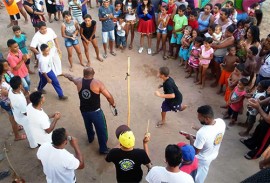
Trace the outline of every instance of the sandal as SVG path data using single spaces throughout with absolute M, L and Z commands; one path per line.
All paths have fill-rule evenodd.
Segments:
M 103 59 L 99 58 L 97 58 L 98 61 L 103 62 Z
M 116 53 L 112 51 L 113 52 L 110 52 L 111 55 L 116 56 Z
M 156 127 L 156 128 L 160 128 L 165 124 L 161 122 L 157 122 Z
M 244 157 L 248 160 L 254 159 L 251 157 L 247 154 L 245 154 Z
M 54 20 L 49 20 L 49 23 L 52 23 L 53 21 Z
M 107 54 L 104 53 L 103 56 L 104 60 L 105 59 L 107 58 Z
M 18 141 L 27 139 L 27 138 L 26 134 L 21 134 L 19 138 L 18 139 L 14 139 L 14 141 Z
M 56 21 L 60 20 L 59 19 L 58 20 L 55 16 L 54 20 Z
M 169 58 L 167 56 L 163 56 L 163 60 L 167 60 Z
M 18 125 L 18 131 L 20 131 L 24 129 L 22 125 Z
M 128 50 L 132 50 L 133 48 L 134 47 L 130 44 L 128 48 L 130 49 Z

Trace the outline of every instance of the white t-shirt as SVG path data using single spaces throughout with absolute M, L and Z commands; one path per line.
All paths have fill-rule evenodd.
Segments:
M 79 167 L 80 163 L 78 159 L 74 157 L 74 155 L 70 153 L 65 149 L 58 149 L 54 147 L 51 143 L 45 143 L 39 147 L 37 154 L 37 158 L 42 161 L 43 169 L 44 173 L 46 176 L 47 183 L 72 183 L 76 182 L 75 174 L 74 170 L 75 170 Z
M 30 128 L 32 132 L 33 137 L 38 144 L 43 144 L 47 142 L 52 142 L 51 135 L 52 137 L 52 132 L 49 134 L 44 130 L 47 129 L 50 127 L 50 121 L 48 116 L 42 109 L 41 111 L 36 109 L 32 106 L 32 103 L 29 103 L 27 107 L 27 115 L 29 123 Z
M 219 119 L 215 119 L 215 123 L 216 122 L 214 125 L 205 125 L 200 128 L 196 135 L 196 139 L 195 140 L 194 145 L 196 148 L 202 150 L 199 152 L 200 153 L 196 155 L 199 160 L 207 160 L 211 161 L 215 159 L 216 159 L 217 156 L 219 151 L 220 145 L 222 141 L 225 131 L 226 126 L 224 121 L 222 119 L 218 118 Z
M 39 72 L 42 73 L 47 73 L 51 71 L 52 69 L 52 64 L 53 64 L 52 60 L 52 56 L 49 55 L 47 56 L 46 57 L 41 54 L 40 54 L 38 66 L 39 68 Z
M 26 99 L 23 93 L 21 92 L 18 94 L 13 93 L 13 89 L 10 89 L 8 94 L 8 98 L 10 99 L 12 111 L 16 122 L 24 126 L 28 121 L 26 114 L 25 116 L 26 111 L 27 103 Z
M 49 46 L 50 50 L 50 55 L 54 55 L 54 53 L 56 49 L 54 39 L 58 37 L 57 36 L 55 32 L 50 28 L 47 28 L 47 33 L 45 34 L 41 34 L 38 30 L 35 34 L 30 44 L 30 47 L 36 48 L 37 46 L 39 51 L 41 54 L 40 46 L 43 44 L 47 44 Z M 39 54 L 38 57 L 40 56 Z
M 121 28 L 124 27 L 126 24 L 124 21 L 121 25 L 120 25 L 119 21 L 117 21 L 117 35 L 121 36 L 125 36 L 125 30 Z M 121 26 L 122 26 L 123 27 L 121 27 Z
M 265 58 L 264 64 L 261 66 L 259 73 L 261 75 L 264 77 L 270 77 L 270 54 L 268 54 Z
M 146 177 L 146 181 L 147 181 L 150 183 L 194 183 L 194 181 L 192 177 L 188 174 L 182 171 L 175 173 L 167 171 L 165 167 L 158 166 L 154 166 L 149 172 Z

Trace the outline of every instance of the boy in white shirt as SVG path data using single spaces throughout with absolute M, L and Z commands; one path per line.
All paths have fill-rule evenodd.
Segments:
M 125 50 L 126 46 L 126 39 L 125 35 L 126 31 L 126 27 L 125 26 L 126 24 L 124 20 L 125 18 L 124 14 L 122 14 L 118 17 L 117 26 L 117 32 L 116 43 L 116 47 L 119 48 L 119 46 L 122 50 L 122 52 Z
M 69 97 L 64 96 L 63 91 L 57 78 L 55 74 L 52 69 L 52 62 L 53 64 L 52 58 L 50 55 L 50 49 L 48 45 L 46 44 L 42 44 L 40 47 L 40 49 L 42 53 L 39 58 L 39 73 L 40 81 L 37 89 L 42 92 L 45 93 L 43 89 L 46 85 L 47 83 L 51 83 L 53 86 L 58 95 L 60 101 L 61 100 L 65 100 Z

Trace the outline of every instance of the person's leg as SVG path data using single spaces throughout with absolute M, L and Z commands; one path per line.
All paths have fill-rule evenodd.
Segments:
M 82 116 L 83 117 L 86 130 L 88 138 L 88 142 L 91 143 L 93 142 L 95 133 L 93 129 L 93 125 L 92 122 L 93 120 L 91 116 L 91 112 L 81 112 Z
M 143 47 L 144 43 L 144 34 L 141 34 L 140 39 L 140 47 Z
M 21 78 L 23 87 L 25 91 L 30 91 L 30 89 L 26 80 L 24 79 L 26 78 Z
M 211 84 L 211 87 L 216 87 L 218 84 L 219 79 L 221 74 L 220 65 L 220 63 L 215 61 L 214 62 L 215 77 L 215 82 Z
M 72 55 L 72 51 L 73 47 L 71 46 L 67 47 L 66 47 L 68 54 L 68 60 L 70 64 L 70 69 L 68 70 L 73 71 L 73 64 Z
M 103 47 L 104 49 L 104 58 L 108 57 L 107 56 L 107 46 L 108 36 L 108 32 L 102 32 Z
M 44 87 L 45 87 L 47 83 L 47 79 L 39 72 L 40 81 L 39 82 L 37 89 L 38 91 L 42 91 Z
M 85 66 L 83 63 L 81 49 L 80 51 L 80 47 L 78 40 L 76 41 L 78 42 L 75 46 L 74 44 L 73 46 L 76 52 L 79 59 L 80 64 L 83 66 Z M 90 66 L 89 64 L 88 66 Z
M 53 22 L 51 18 L 51 13 L 48 13 L 49 21 L 51 24 Z
M 135 33 L 135 23 L 133 23 L 135 22 L 131 23 L 130 27 L 131 33 L 131 39 L 130 46 L 128 46 L 132 49 L 133 48 L 133 44 Z
M 55 90 L 60 98 L 64 96 L 63 91 L 57 78 L 52 70 L 51 71 L 47 73 L 47 76 L 52 80 L 52 84 Z
M 93 112 L 91 113 L 93 121 L 97 135 L 98 138 L 99 148 L 100 153 L 106 153 L 104 152 L 108 151 L 107 143 L 108 139 L 108 134 L 106 120 L 103 111 L 100 109 L 99 111 Z
M 157 40 L 155 53 L 159 53 L 159 48 L 161 36 L 161 34 L 158 30 L 157 32 Z M 162 43 L 163 43 L 163 42 L 162 41 Z M 163 46 L 163 45 L 162 44 L 162 46 Z
M 125 36 L 127 41 L 128 41 L 129 31 L 130 33 L 131 26 L 130 22 L 127 21 L 126 26 L 126 32 Z M 130 50 L 130 45 L 129 48 Z
M 200 73 L 199 81 L 195 84 L 199 85 L 202 84 L 202 68 L 203 70 L 202 65 L 199 65 L 199 69 L 198 76 Z
M 114 30 L 110 31 L 109 31 L 108 35 L 109 33 L 109 46 L 110 52 L 114 57 L 116 55 L 113 49 L 113 46 L 115 41 L 115 37 Z
M 249 134 L 249 133 L 253 127 L 256 121 L 256 115 L 250 115 L 248 112 L 247 121 L 247 129 L 245 131 L 239 132 L 239 135 L 242 136 L 248 136 Z M 242 124 L 244 125 L 243 122 Z
M 167 102 L 164 100 L 161 106 L 161 121 L 159 121 L 156 125 L 156 127 L 160 127 L 165 124 L 166 120 L 166 112 L 170 111 L 171 110 L 169 105 L 168 102 Z
M 162 34 L 162 44 L 163 54 L 163 58 L 165 58 L 166 54 L 166 44 L 167 34 Z
M 147 36 L 148 42 L 148 49 L 151 49 L 152 43 L 152 34 L 148 34 Z
M 198 166 L 197 173 L 195 178 L 195 182 L 198 183 L 204 183 L 208 173 L 209 168 L 211 161 L 207 161 L 199 160 L 198 162 Z
M 27 83 L 29 90 L 30 92 L 30 87 L 31 83 L 30 76 L 28 73 L 27 76 L 24 77 L 24 78 Z
M 87 59 L 88 65 L 92 64 L 91 63 L 89 53 L 89 44 L 84 41 L 82 41 L 84 49 L 85 55 Z
M 205 81 L 206 73 L 208 66 L 203 65 L 202 70 L 202 74 L 201 79 L 202 77 L 202 82 L 201 89 L 203 89 L 205 85 Z
M 193 69 L 195 73 L 194 83 L 198 82 L 199 69 L 197 68 L 193 68 Z
M 92 44 L 95 50 L 97 60 L 102 61 L 104 60 L 102 59 L 101 59 L 99 54 L 99 50 L 96 38 L 92 40 Z
M 21 1 L 17 2 L 17 5 L 21 14 L 22 14 L 25 20 L 25 23 L 28 23 L 28 18 L 23 6 L 22 1 L 23 0 L 19 0 Z

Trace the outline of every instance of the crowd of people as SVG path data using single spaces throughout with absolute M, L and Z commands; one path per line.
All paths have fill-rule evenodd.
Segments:
M 69 0 L 68 5 L 68 10 L 64 10 L 66 5 L 62 0 L 53 0 L 37 1 L 29 0 L 21 1 L 8 0 L 2 1 L 11 20 L 7 28 L 11 27 L 15 37 L 8 39 L 7 44 L 9 50 L 5 58 L 1 53 L 0 68 L 0 106 L 8 113 L 14 136 L 15 141 L 27 139 L 31 148 L 38 148 L 37 157 L 42 163 L 47 182 L 77 182 L 74 170 L 84 168 L 84 160 L 78 144 L 78 139 L 70 135 L 65 128 L 54 129 L 61 116 L 60 111 L 50 115 L 46 114 L 42 108 L 45 102 L 45 86 L 51 83 L 61 101 L 69 99 L 64 94 L 57 77 L 63 76 L 75 84 L 77 88 L 80 101 L 80 109 L 84 122 L 89 143 L 93 142 L 96 132 L 98 140 L 100 154 L 106 154 L 106 162 L 114 162 L 116 170 L 116 181 L 121 182 L 141 182 L 143 175 L 141 165 L 145 165 L 149 171 L 145 179 L 150 183 L 163 182 L 173 182 L 201 183 L 205 182 L 211 162 L 217 158 L 226 127 L 224 119 L 230 119 L 228 126 L 240 125 L 246 129 L 238 133 L 242 137 L 239 141 L 251 150 L 243 156 L 248 160 L 259 158 L 265 151 L 269 150 L 270 137 L 270 34 L 264 38 L 260 38 L 260 25 L 263 15 L 259 2 L 249 7 L 247 18 L 242 19 L 237 16 L 237 12 L 232 1 L 227 1 L 223 6 L 218 3 L 214 5 L 206 4 L 202 9 L 194 7 L 193 1 L 177 0 L 161 0 L 157 3 L 153 3 L 149 0 L 116 0 L 113 6 L 111 1 L 107 0 L 97 1 L 98 13 L 101 29 L 88 13 L 87 7 L 91 1 L 85 0 Z M 128 126 L 123 125 L 116 129 L 116 135 L 120 145 L 112 149 L 107 147 L 108 136 L 106 120 L 100 105 L 100 93 L 106 98 L 111 106 L 116 107 L 114 99 L 101 81 L 94 78 L 95 71 L 91 66 L 91 61 L 89 53 L 89 43 L 93 45 L 98 61 L 102 62 L 109 56 L 117 57 L 115 49 L 119 49 L 123 52 L 134 49 L 135 29 L 140 36 L 138 54 L 142 53 L 145 47 L 143 40 L 147 39 L 147 55 L 157 56 L 162 51 L 160 60 L 179 60 L 179 68 L 183 68 L 183 72 L 187 73 L 186 78 L 194 77 L 193 83 L 202 89 L 206 87 L 209 79 L 213 78 L 214 82 L 209 86 L 218 87 L 217 94 L 224 96 L 224 105 L 220 106 L 225 109 L 223 119 L 215 118 L 212 107 L 208 105 L 200 106 L 197 111 L 201 127 L 193 127 L 197 132 L 195 137 L 184 133 L 190 144 L 180 143 L 176 145 L 168 145 L 165 150 L 166 167 L 152 166 L 147 143 L 150 141 L 150 134 L 146 132 L 143 142 L 144 149 L 134 149 L 135 137 L 132 131 Z M 166 113 L 170 111 L 184 111 L 188 107 L 182 104 L 183 96 L 172 78 L 168 67 L 160 67 L 159 76 L 163 83 L 158 87 L 163 89 L 163 93 L 157 90 L 154 95 L 165 99 L 161 107 L 161 120 L 156 125 L 157 129 L 166 124 Z M 80 63 L 84 67 L 82 79 L 63 72 L 61 63 L 62 55 L 58 36 L 53 29 L 47 27 L 44 3 L 48 14 L 48 23 L 58 22 L 67 52 L 68 59 L 70 66 L 69 71 L 73 73 L 73 47 Z M 28 19 L 27 12 L 35 32 L 30 44 L 30 50 L 27 49 L 26 36 L 27 32 L 22 31 L 18 23 L 21 13 L 28 24 Z M 35 92 L 30 93 L 31 83 L 30 75 L 35 76 L 29 65 L 33 56 L 40 80 Z M 101 31 L 104 52 L 101 57 L 95 33 Z M 246 110 L 247 119 L 245 123 L 237 122 L 238 116 Z M 260 164 L 261 169 L 269 168 L 269 154 Z M 64 149 L 68 142 L 74 148 L 75 156 Z M 83 63 L 83 57 L 80 47 L 79 36 L 82 43 L 87 63 Z M 260 113 L 259 124 L 255 127 L 254 134 L 250 134 L 257 118 Z M 156 37 L 156 44 L 152 52 L 152 37 Z M 247 106 L 243 105 L 247 98 Z M 25 134 L 21 134 L 21 130 L 25 130 Z

